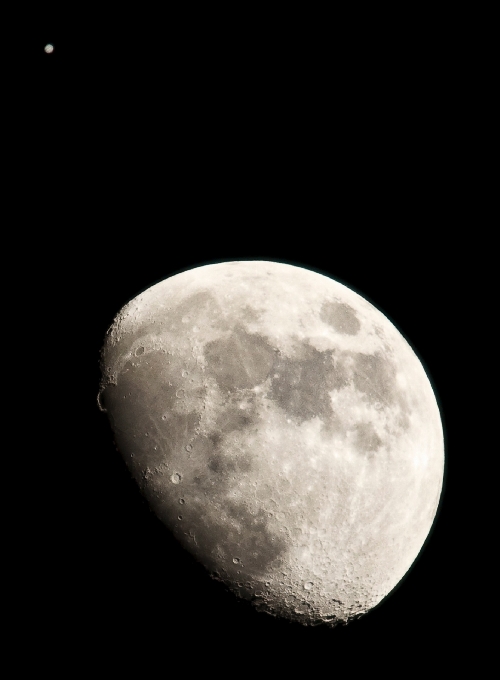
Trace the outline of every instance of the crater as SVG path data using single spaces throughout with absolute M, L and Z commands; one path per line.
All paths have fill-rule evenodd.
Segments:
M 327 301 L 321 306 L 320 317 L 323 322 L 331 326 L 336 332 L 347 335 L 355 335 L 359 332 L 361 325 L 353 308 L 344 303 Z

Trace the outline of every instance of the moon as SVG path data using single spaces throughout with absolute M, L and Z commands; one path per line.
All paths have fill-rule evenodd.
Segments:
M 217 579 L 260 611 L 306 625 L 347 623 L 378 605 L 404 577 L 421 550 L 435 518 L 443 483 L 444 441 L 439 410 L 432 387 L 419 358 L 395 326 L 368 301 L 336 280 L 302 267 L 267 261 L 239 261 L 205 265 L 189 270 L 155 284 L 122 307 L 107 333 L 101 353 L 102 378 L 98 398 L 99 407 L 108 414 L 116 445 L 153 511 L 186 549 Z

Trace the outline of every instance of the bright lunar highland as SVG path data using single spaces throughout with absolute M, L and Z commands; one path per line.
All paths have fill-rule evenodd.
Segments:
M 361 296 L 328 277 L 300 267 L 268 261 L 243 261 L 205 265 L 176 275 L 152 286 L 121 309 L 107 334 L 101 356 L 102 379 L 98 401 L 109 417 L 117 446 L 155 513 L 188 551 L 214 576 L 262 611 L 306 624 L 347 622 L 376 606 L 399 582 L 415 560 L 433 524 L 442 488 L 444 461 L 443 433 L 437 401 L 424 369 L 408 342 L 385 316 Z

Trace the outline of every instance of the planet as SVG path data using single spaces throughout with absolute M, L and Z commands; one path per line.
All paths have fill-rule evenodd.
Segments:
M 52 44 L 47 44 L 44 49 L 45 52 L 48 53 L 52 53 L 54 50 L 54 48 Z
M 208 264 L 184 271 L 153 285 L 126 304 L 116 316 L 103 341 L 98 405 L 109 417 L 115 443 L 152 510 L 187 551 L 203 564 L 209 575 L 262 612 L 306 625 L 347 624 L 380 604 L 408 572 L 422 548 L 434 522 L 442 490 L 445 452 L 439 407 L 429 379 L 417 355 L 393 323 L 362 296 L 336 280 L 304 267 L 278 262 L 255 260 Z

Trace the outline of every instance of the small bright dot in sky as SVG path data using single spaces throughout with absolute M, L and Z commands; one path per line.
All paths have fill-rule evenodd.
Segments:
M 52 53 L 54 49 L 53 45 L 51 44 L 47 44 L 44 49 L 45 52 L 48 53 Z

